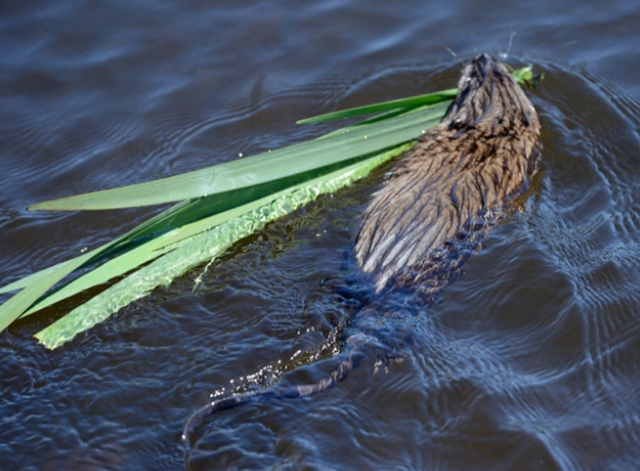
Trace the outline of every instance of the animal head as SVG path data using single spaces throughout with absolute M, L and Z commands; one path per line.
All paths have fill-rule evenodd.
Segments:
M 459 93 L 447 116 L 443 121 L 450 130 L 463 132 L 475 129 L 489 136 L 495 136 L 509 134 L 522 131 L 522 127 L 528 127 L 535 132 L 539 132 L 539 123 L 537 115 L 531 103 L 505 66 L 487 54 L 479 54 L 464 69 L 458 85 Z

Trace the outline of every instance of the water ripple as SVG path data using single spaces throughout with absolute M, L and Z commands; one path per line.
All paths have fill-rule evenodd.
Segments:
M 461 68 L 445 47 L 468 59 L 475 51 L 506 52 L 511 31 L 516 32 L 509 61 L 531 60 L 547 77 L 531 95 L 543 121 L 543 164 L 527 202 L 491 233 L 460 279 L 413 326 L 413 340 L 387 365 L 370 358 L 341 385 L 314 398 L 256 404 L 221 414 L 203 426 L 189 466 L 195 469 L 601 470 L 634 470 L 639 464 L 640 400 L 637 384 L 640 344 L 638 315 L 640 106 L 637 83 L 637 4 L 615 0 L 604 14 L 593 5 L 552 2 L 473 6 L 455 1 L 443 7 L 415 1 L 357 3 L 352 1 L 220 3 L 202 2 L 36 2 L 2 4 L 0 19 L 0 187 L 2 282 L 6 282 L 109 240 L 149 214 L 139 210 L 85 214 L 32 214 L 24 208 L 39 200 L 162 177 L 286 145 L 318 135 L 330 126 L 295 126 L 295 120 L 326 111 L 451 87 Z M 335 292 L 347 275 L 339 269 L 365 201 L 382 178 L 383 170 L 365 182 L 303 208 L 234 246 L 227 255 L 190 273 L 53 352 L 44 351 L 30 336 L 69 306 L 22 321 L 0 336 L 0 450 L 8 470 L 184 469 L 180 431 L 190 413 L 215 395 L 265 388 L 279 379 L 298 384 L 322 377 L 331 369 L 330 355 L 339 348 L 339 329 L 356 308 Z

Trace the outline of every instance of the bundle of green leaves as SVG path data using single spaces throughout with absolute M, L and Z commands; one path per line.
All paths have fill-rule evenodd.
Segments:
M 140 184 L 37 203 L 30 210 L 90 210 L 123 208 L 179 202 L 112 241 L 80 256 L 35 273 L 1 288 L 0 294 L 18 291 L 0 307 L 0 332 L 19 318 L 23 318 L 79 293 L 119 277 L 125 277 L 34 335 L 47 347 L 56 348 L 130 303 L 144 296 L 157 286 L 166 285 L 195 266 L 218 256 L 239 239 L 247 236 L 272 221 L 315 199 L 320 194 L 333 192 L 367 175 L 370 171 L 412 146 L 420 135 L 440 122 L 457 93 L 456 89 L 375 104 L 327 114 L 299 121 L 303 124 L 369 115 L 373 117 L 315 139 L 280 149 L 183 174 Z M 523 83 L 532 79 L 531 66 L 512 72 L 517 81 Z

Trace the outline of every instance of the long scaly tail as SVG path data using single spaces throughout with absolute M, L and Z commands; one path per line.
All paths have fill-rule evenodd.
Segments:
M 348 352 L 343 352 L 334 358 L 338 363 L 328 376 L 317 382 L 311 384 L 282 387 L 276 385 L 264 390 L 244 393 L 220 398 L 213 401 L 199 409 L 190 416 L 183 429 L 182 440 L 188 443 L 190 434 L 200 423 L 203 419 L 215 413 L 231 409 L 253 401 L 265 398 L 274 398 L 278 399 L 307 397 L 331 388 L 348 377 L 351 371 L 358 366 L 363 356 L 360 346 L 352 343 Z

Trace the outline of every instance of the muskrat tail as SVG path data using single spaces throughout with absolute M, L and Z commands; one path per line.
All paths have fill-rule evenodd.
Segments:
M 203 419 L 213 414 L 234 408 L 244 404 L 262 399 L 271 398 L 277 399 L 307 397 L 311 396 L 330 388 L 347 378 L 352 370 L 357 367 L 363 354 L 356 347 L 333 358 L 338 362 L 329 375 L 321 380 L 311 384 L 283 387 L 275 385 L 267 389 L 228 396 L 217 399 L 202 407 L 192 414 L 187 421 L 183 429 L 182 438 L 188 449 L 190 445 L 189 438 L 192 430 L 196 429 Z

